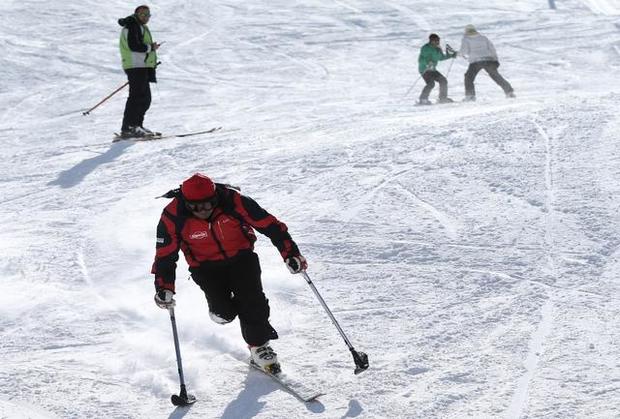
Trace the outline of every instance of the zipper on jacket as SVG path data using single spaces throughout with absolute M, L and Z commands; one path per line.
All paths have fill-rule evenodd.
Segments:
M 221 254 L 223 255 L 224 259 L 228 259 L 228 257 L 220 241 L 217 237 L 214 231 L 212 222 L 209 222 L 209 228 L 211 235 L 216 243 Z

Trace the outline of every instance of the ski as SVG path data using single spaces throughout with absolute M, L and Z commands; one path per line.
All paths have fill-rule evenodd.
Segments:
M 282 386 L 282 387 L 299 400 L 305 403 L 315 401 L 320 396 L 325 394 L 311 389 L 301 382 L 285 375 L 285 374 L 281 372 L 273 374 L 264 370 L 249 359 L 248 364 L 255 369 L 270 377 Z
M 454 104 L 459 103 L 454 101 L 448 102 L 440 102 L 438 101 L 434 103 L 429 102 L 427 103 L 417 102 L 416 101 L 415 106 L 423 106 L 421 107 L 428 106 L 439 105 Z
M 222 129 L 222 125 L 217 127 L 214 127 L 207 130 L 198 131 L 181 134 L 173 134 L 165 135 L 160 133 L 156 133 L 156 135 L 147 136 L 143 137 L 121 137 L 120 134 L 116 133 L 113 142 L 126 141 L 142 142 L 147 141 L 152 141 L 164 139 L 169 138 L 180 138 L 200 135 L 213 133 Z
M 163 138 L 163 135 L 160 133 L 154 133 L 151 135 L 140 137 L 123 137 L 119 134 L 118 133 L 114 133 L 114 138 L 112 142 L 129 141 L 150 141 L 157 140 Z

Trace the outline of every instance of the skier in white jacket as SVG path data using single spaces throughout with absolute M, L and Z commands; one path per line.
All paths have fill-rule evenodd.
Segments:
M 511 98 L 516 97 L 513 89 L 509 82 L 504 79 L 498 72 L 499 62 L 495 48 L 489 39 L 485 36 L 478 33 L 475 27 L 470 24 L 465 27 L 465 32 L 460 46 L 459 54 L 468 60 L 470 64 L 464 76 L 465 90 L 465 101 L 475 101 L 476 95 L 475 90 L 474 81 L 479 71 L 484 69 L 495 82 L 504 90 L 506 97 Z

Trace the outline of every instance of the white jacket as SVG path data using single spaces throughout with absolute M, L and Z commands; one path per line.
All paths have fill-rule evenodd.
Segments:
M 483 61 L 498 61 L 496 50 L 490 40 L 485 36 L 478 33 L 463 36 L 459 53 L 462 56 L 468 59 L 469 63 L 473 63 Z

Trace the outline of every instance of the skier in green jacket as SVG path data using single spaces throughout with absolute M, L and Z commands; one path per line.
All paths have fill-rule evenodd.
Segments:
M 436 68 L 439 61 L 457 57 L 456 54 L 449 46 L 447 46 L 445 55 L 440 46 L 440 39 L 438 35 L 433 33 L 429 37 L 429 42 L 421 48 L 418 60 L 418 65 L 419 71 L 426 84 L 421 93 L 418 104 L 423 105 L 430 105 L 431 103 L 428 98 L 431 91 L 435 85 L 436 80 L 440 86 L 439 99 L 438 103 L 449 103 L 454 101 L 448 97 L 448 84 L 447 80 Z

